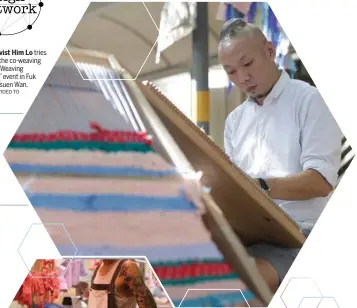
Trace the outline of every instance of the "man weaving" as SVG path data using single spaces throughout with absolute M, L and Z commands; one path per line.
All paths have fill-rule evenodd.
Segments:
M 275 63 L 275 50 L 273 44 L 269 42 L 259 28 L 240 19 L 236 18 L 225 23 L 220 33 L 219 58 L 229 78 L 248 98 L 229 115 L 226 121 L 224 135 L 225 151 L 236 165 L 257 181 L 258 185 L 293 219 L 297 222 L 307 237 L 322 212 L 337 182 L 341 151 L 341 131 L 316 88 L 304 82 L 291 79 L 287 73 L 278 69 Z M 273 292 L 275 292 L 298 254 L 299 249 L 290 249 L 261 243 L 248 248 L 248 253 L 255 258 L 258 269 Z

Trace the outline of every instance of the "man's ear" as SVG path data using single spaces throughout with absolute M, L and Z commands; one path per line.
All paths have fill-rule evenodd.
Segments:
M 266 52 L 268 56 L 271 60 L 275 60 L 276 55 L 276 51 L 274 46 L 272 42 L 270 41 L 268 41 L 265 46 Z

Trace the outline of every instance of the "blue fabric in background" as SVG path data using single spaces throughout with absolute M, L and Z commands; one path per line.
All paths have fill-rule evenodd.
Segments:
M 227 21 L 233 18 L 244 18 L 245 16 L 244 14 L 234 8 L 233 8 L 231 4 L 227 4 L 226 12 L 225 16 L 225 20 Z M 232 81 L 231 83 L 229 80 L 228 84 L 227 93 L 227 97 L 229 96 L 233 87 Z
M 249 23 L 253 23 L 256 15 L 257 7 L 257 2 L 252 2 L 250 8 L 248 12 L 247 17 Z
M 280 35 L 280 31 L 278 26 L 278 22 L 276 17 L 269 5 L 268 10 L 268 16 L 267 20 L 268 22 L 268 26 L 270 37 L 271 40 L 275 48 L 277 48 L 279 41 Z

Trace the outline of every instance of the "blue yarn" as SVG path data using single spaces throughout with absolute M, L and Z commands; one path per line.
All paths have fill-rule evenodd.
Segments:
M 164 245 L 154 246 L 141 246 L 137 247 L 133 246 L 116 246 L 101 242 L 96 244 L 88 245 L 82 245 L 82 243 L 76 242 L 74 247 L 68 239 L 68 244 L 56 244 L 56 246 L 61 255 L 71 257 L 75 254 L 81 256 L 111 256 L 126 255 L 145 256 L 154 264 L 160 262 L 176 262 L 180 261 L 184 262 L 188 260 L 213 259 L 219 259 L 223 261 L 223 256 L 216 246 L 213 242 L 208 243 L 204 243 L 163 246 Z M 75 249 L 77 249 L 77 254 Z
M 32 193 L 31 192 L 27 192 L 28 197 L 34 208 L 39 208 L 57 210 L 68 210 L 84 212 L 126 212 L 159 211 L 171 211 L 194 212 L 196 211 L 195 206 L 188 201 L 185 196 L 171 197 L 145 196 L 140 196 L 120 194 L 93 194 L 89 193 L 85 194 Z
M 99 176 L 129 176 L 163 177 L 172 175 L 177 174 L 177 170 L 173 168 L 170 170 L 161 171 L 159 170 L 148 170 L 143 168 L 137 167 L 106 166 L 101 166 L 71 165 L 73 166 L 67 165 L 58 166 L 54 165 L 41 165 L 31 164 L 11 163 L 10 167 L 14 173 L 18 173 L 33 174 L 67 174 L 76 175 Z

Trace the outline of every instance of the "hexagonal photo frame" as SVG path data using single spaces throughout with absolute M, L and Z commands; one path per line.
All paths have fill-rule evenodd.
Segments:
M 115 80 L 127 80 L 132 81 L 136 80 L 137 77 L 144 64 L 141 67 L 138 74 L 137 74 L 135 78 L 124 79 L 114 78 L 83 78 L 84 76 L 81 71 L 81 67 L 78 66 L 74 60 L 75 57 L 72 52 L 72 50 L 70 53 L 67 47 L 66 50 L 68 53 L 69 58 L 76 64 L 76 68 L 78 72 L 84 81 L 94 81 Z M 85 199 L 82 203 L 86 203 L 87 206 L 93 210 L 98 210 L 98 201 L 96 197 L 90 196 L 90 197 Z M 317 298 L 313 297 L 309 297 L 305 295 L 301 301 L 300 305 L 305 305 L 308 300 L 314 300 Z M 287 294 L 285 291 L 284 295 L 285 301 L 284 303 L 290 301 L 286 299 Z M 54 202 L 56 202 L 55 198 L 50 199 Z M 320 302 L 325 302 L 328 300 L 322 300 Z M 23 250 L 23 246 L 21 246 L 21 251 Z M 149 57 L 151 50 L 149 54 L 147 57 Z M 31 191 L 27 191 L 30 193 L 31 195 Z M 69 250 L 72 248 L 69 244 L 70 249 Z M 42 198 L 42 203 L 44 203 L 43 200 Z M 290 285 L 289 289 L 289 291 L 291 287 Z M 186 293 L 185 297 L 188 294 Z M 124 69 L 123 72 L 125 73 Z M 43 194 L 42 196 L 39 197 L 43 197 Z M 309 292 L 306 293 L 310 294 Z M 292 305 L 295 305 L 295 301 L 294 304 Z M 195 289 L 190 289 L 193 290 Z M 323 298 L 322 296 L 321 299 Z

